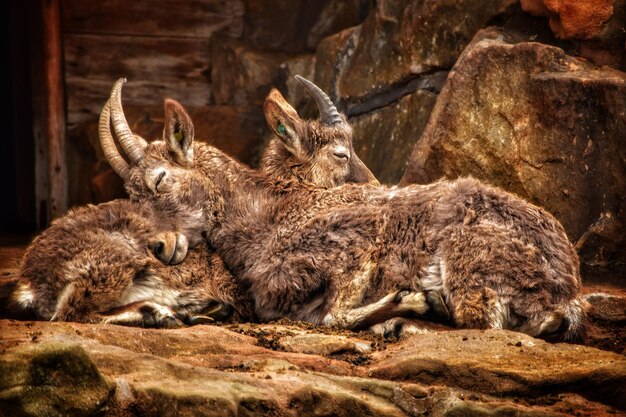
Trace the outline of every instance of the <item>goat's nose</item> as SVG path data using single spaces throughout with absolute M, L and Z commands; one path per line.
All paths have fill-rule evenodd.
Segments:
M 166 232 L 158 235 L 151 245 L 155 257 L 165 264 L 167 265 L 170 264 L 176 253 L 177 245 L 177 235 L 172 232 Z

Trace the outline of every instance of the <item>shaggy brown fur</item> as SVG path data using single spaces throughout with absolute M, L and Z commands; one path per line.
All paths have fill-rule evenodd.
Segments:
M 21 275 L 25 280 L 16 294 L 14 301 L 25 308 L 33 308 L 40 318 L 66 320 L 75 315 L 84 315 L 86 311 L 71 307 L 80 303 L 79 298 L 87 296 L 97 304 L 106 305 L 107 291 L 114 291 L 125 282 L 130 282 L 137 271 L 145 271 L 160 262 L 150 252 L 157 253 L 163 263 L 177 263 L 185 257 L 187 250 L 187 243 L 184 237 L 178 238 L 176 234 L 161 227 L 162 223 L 148 205 L 119 200 L 97 206 L 89 206 L 71 211 L 65 216 L 54 221 L 50 228 L 34 239 L 23 257 Z M 100 283 L 105 282 L 113 289 L 102 292 Z
M 188 116 L 177 102 L 167 99 L 166 106 L 174 133 L 163 142 L 153 142 L 130 169 L 127 189 L 132 196 L 154 205 L 157 211 L 172 214 L 189 211 L 188 204 L 198 201 L 210 202 L 210 208 L 197 215 L 211 246 L 215 248 L 237 281 L 253 300 L 255 314 L 264 321 L 281 317 L 358 328 L 410 312 L 419 315 L 427 311 L 426 292 L 435 292 L 442 296 L 455 323 L 464 327 L 512 329 L 543 337 L 557 335 L 566 340 L 575 340 L 583 334 L 586 302 L 581 297 L 577 256 L 562 227 L 549 213 L 519 198 L 470 178 L 399 188 L 345 185 L 327 191 L 291 181 L 279 180 L 249 169 L 216 149 L 201 143 L 193 143 L 193 129 Z M 166 172 L 158 192 L 153 192 L 147 179 Z M 189 197 L 181 202 L 180 194 Z
M 239 317 L 251 318 L 252 309 L 218 256 L 207 247 L 206 242 L 191 250 L 185 263 L 174 266 L 165 266 L 179 263 L 187 253 L 185 234 L 196 238 L 189 243 L 194 247 L 200 240 L 202 230 L 195 216 L 212 206 L 202 201 L 191 202 L 187 196 L 207 193 L 200 185 L 189 183 L 190 190 L 177 190 L 178 196 L 188 210 L 179 213 L 175 204 L 157 214 L 148 205 L 121 200 L 71 211 L 33 241 L 23 259 L 22 280 L 12 297 L 12 310 L 21 311 L 32 309 L 37 317 L 44 319 L 118 323 L 147 326 L 175 326 L 203 322 L 228 313 L 231 305 L 236 308 Z M 304 133 L 297 138 L 298 147 L 308 151 L 296 159 L 276 137 L 270 143 L 270 152 L 261 167 L 275 176 L 325 186 L 346 182 L 378 181 L 353 152 L 350 126 L 325 127 L 319 121 L 303 121 L 277 91 L 273 91 L 266 101 L 274 103 L 274 107 L 265 106 L 268 124 L 276 112 L 291 113 L 291 126 L 298 126 Z M 151 193 L 158 193 L 167 182 L 162 170 L 144 178 Z M 174 138 L 177 116 L 171 113 L 171 107 L 166 107 L 165 137 Z M 107 154 L 116 171 L 126 179 L 128 168 L 116 155 Z M 340 158 L 328 158 L 328 149 L 334 145 L 348 151 Z M 177 148 L 171 148 L 180 165 L 187 165 L 187 156 Z M 104 131 L 100 134 L 110 134 L 109 121 L 110 108 L 107 103 Z M 315 136 L 305 133 L 312 129 L 319 133 Z M 145 141 L 139 140 L 141 148 L 147 147 Z M 192 122 L 186 117 L 182 122 L 188 125 Z M 314 167 L 324 166 L 321 171 Z

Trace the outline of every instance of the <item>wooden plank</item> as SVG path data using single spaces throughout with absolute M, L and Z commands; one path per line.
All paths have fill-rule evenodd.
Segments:
M 41 0 L 43 16 L 44 62 L 43 70 L 44 74 L 45 108 L 45 132 L 48 157 L 49 193 L 49 204 L 48 208 L 51 219 L 57 218 L 67 210 L 67 177 L 64 100 L 62 57 L 62 43 L 60 27 L 60 9 L 59 0 Z
M 124 97 L 130 104 L 154 105 L 165 97 L 172 97 L 190 106 L 209 105 L 211 94 L 209 75 L 210 71 L 210 55 L 209 40 L 166 38 L 156 38 L 98 35 L 66 35 L 65 40 L 65 57 L 66 85 L 68 96 L 68 123 L 70 127 L 77 123 L 97 118 L 102 105 L 108 96 L 113 82 L 120 77 L 126 77 L 129 81 L 124 90 Z
M 62 0 L 63 12 L 63 33 L 120 34 L 133 35 L 207 38 L 219 30 L 233 37 L 240 37 L 242 32 L 244 11 L 244 7 L 241 0 L 159 0 L 158 2 L 150 0 L 110 0 L 106 1 Z
M 207 39 L 197 39 L 155 38 L 102 35 L 65 35 L 64 40 L 65 68 L 67 77 L 109 80 L 124 76 L 131 80 L 170 82 L 209 82 L 210 45 Z
M 210 71 L 210 55 L 209 40 L 93 35 L 66 35 L 65 40 L 65 57 L 66 85 L 68 96 L 68 123 L 70 127 L 77 123 L 97 118 L 113 83 L 118 77 L 126 77 L 129 81 L 124 90 L 124 100 L 131 104 L 154 105 L 165 97 L 172 97 L 189 106 L 209 105 L 211 94 L 209 75 Z
M 41 70 L 44 66 L 43 48 L 42 7 L 40 1 L 28 2 L 29 14 L 28 24 L 30 35 L 29 40 L 30 70 L 32 98 L 34 150 L 35 174 L 35 194 L 36 228 L 40 230 L 48 225 L 50 220 L 48 216 L 48 193 L 49 187 L 47 146 L 45 132 L 45 122 L 46 106 L 45 99 L 44 74 Z
M 174 98 L 187 107 L 197 107 L 209 105 L 210 88 L 207 82 L 171 82 L 143 81 L 140 76 L 136 78 L 130 78 L 123 91 L 123 103 L 134 105 L 160 106 L 166 97 Z M 97 119 L 104 104 L 109 96 L 115 77 L 111 76 L 108 80 L 103 80 L 80 78 L 66 78 L 66 82 L 68 114 L 68 129 L 72 128 L 77 124 Z

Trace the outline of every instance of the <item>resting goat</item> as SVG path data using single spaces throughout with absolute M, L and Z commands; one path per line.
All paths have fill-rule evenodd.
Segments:
M 546 211 L 510 194 L 470 178 L 400 188 L 366 185 L 345 185 L 331 189 L 322 189 L 292 181 L 279 180 L 248 168 L 215 148 L 194 141 L 193 123 L 180 104 L 167 99 L 164 142 L 153 142 L 145 149 L 129 140 L 121 145 L 132 160 L 126 187 L 132 198 L 152 204 L 159 213 L 193 213 L 209 242 L 233 274 L 238 286 L 252 299 L 255 314 L 263 321 L 284 317 L 316 323 L 361 328 L 404 314 L 421 315 L 429 309 L 425 293 L 440 293 L 455 324 L 462 327 L 514 329 L 536 336 L 576 340 L 584 333 L 586 304 L 580 293 L 581 285 L 577 256 L 560 223 Z M 273 110 L 274 131 L 287 148 L 293 148 L 305 135 L 316 137 L 315 126 L 302 126 L 270 96 L 264 108 Z M 339 133 L 347 128 L 337 113 L 332 115 L 325 126 Z M 118 137 L 133 137 L 127 125 L 113 124 L 119 128 Z M 121 107 L 118 81 L 110 100 Z
M 204 322 L 223 312 L 222 306 L 237 306 L 240 316 L 246 317 L 250 309 L 243 308 L 243 297 L 239 295 L 234 281 L 217 255 L 211 252 L 203 240 L 193 213 L 208 209 L 200 200 L 188 214 L 174 211 L 156 213 L 148 204 L 123 200 L 76 209 L 54 222 L 51 227 L 35 239 L 24 256 L 21 273 L 22 279 L 12 297 L 13 310 L 33 310 L 36 317 L 49 320 L 118 323 L 160 327 L 179 326 L 182 321 L 190 324 Z M 261 168 L 277 177 L 294 179 L 322 186 L 332 186 L 346 182 L 376 182 L 373 175 L 354 153 L 349 129 L 336 136 L 334 130 L 325 136 L 323 127 L 318 131 L 324 141 L 308 142 L 305 137 L 297 146 L 286 150 L 279 139 L 270 140 Z M 124 159 L 118 154 L 110 132 L 111 106 L 108 102 L 102 113 L 100 132 L 104 153 L 114 169 L 124 180 L 128 180 L 129 168 Z M 324 93 L 307 80 L 300 79 L 319 105 L 322 121 L 332 105 Z M 275 89 L 270 95 L 302 125 L 317 123 L 303 121 Z M 113 126 L 125 123 L 123 112 L 113 104 Z M 144 149 L 147 145 L 143 139 L 132 136 L 120 136 L 121 141 L 131 141 Z M 161 178 L 157 177 L 151 185 L 153 192 L 158 192 Z M 271 121 L 273 108 L 267 108 L 266 117 Z M 190 250 L 187 260 L 181 264 L 189 247 L 199 246 Z M 185 235 L 195 236 L 195 240 L 188 242 Z

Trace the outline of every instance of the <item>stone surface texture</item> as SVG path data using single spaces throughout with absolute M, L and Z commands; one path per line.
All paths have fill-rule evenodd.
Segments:
M 559 48 L 533 42 L 517 42 L 499 29 L 488 29 L 479 33 L 457 62 L 449 76 L 422 136 L 413 150 L 402 183 L 427 183 L 442 177 L 453 178 L 470 175 L 518 194 L 545 208 L 561 221 L 582 258 L 583 278 L 621 281 L 626 265 L 626 253 L 623 249 L 625 236 L 626 218 L 623 196 L 626 192 L 626 161 L 623 132 L 626 128 L 626 74 L 606 67 L 599 68 L 585 61 L 568 56 Z
M 588 39 L 596 35 L 613 14 L 613 0 L 576 1 L 560 0 L 521 0 L 522 9 L 534 15 L 549 17 L 550 26 L 557 37 L 563 38 Z
M 303 415 L 452 416 L 565 416 L 575 409 L 580 416 L 617 415 L 625 408 L 623 390 L 626 385 L 626 358 L 621 355 L 580 346 L 553 345 L 518 334 L 502 331 L 446 331 L 414 336 L 395 343 L 384 343 L 367 334 L 350 335 L 322 328 L 314 329 L 294 324 L 273 326 L 262 325 L 200 326 L 174 330 L 136 329 L 117 326 L 0 320 L 0 416 L 32 416 L 91 415 L 114 416 L 171 415 L 221 415 L 299 416 Z M 306 347 L 307 353 L 289 351 L 298 344 Z M 328 348 L 331 339 L 342 349 Z M 364 345 L 371 346 L 372 351 L 362 352 Z

